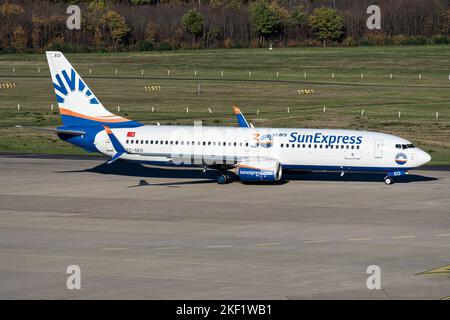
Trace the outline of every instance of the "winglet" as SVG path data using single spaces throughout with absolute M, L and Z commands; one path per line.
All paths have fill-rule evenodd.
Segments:
M 128 152 L 125 149 L 113 133 L 111 129 L 107 126 L 103 126 L 105 129 L 106 133 L 107 133 L 116 152 L 116 153 L 107 163 L 107 164 L 111 164 L 112 163 L 118 159 L 124 154 Z
M 246 119 L 242 113 L 239 107 L 235 106 L 233 106 L 233 114 L 236 115 L 239 127 L 249 128 L 250 126 Z

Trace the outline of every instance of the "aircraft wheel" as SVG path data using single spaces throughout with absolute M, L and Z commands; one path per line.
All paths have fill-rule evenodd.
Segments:
M 227 184 L 229 181 L 229 179 L 227 175 L 225 174 L 220 174 L 216 179 L 217 183 L 220 184 Z
M 392 185 L 394 183 L 394 179 L 391 177 L 386 177 L 385 180 L 386 185 Z

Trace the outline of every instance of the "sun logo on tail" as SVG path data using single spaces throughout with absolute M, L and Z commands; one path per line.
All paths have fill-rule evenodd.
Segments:
M 67 99 L 70 95 L 74 94 L 76 100 L 83 99 L 88 100 L 89 104 L 94 105 L 100 104 L 96 97 L 93 94 L 82 80 L 81 78 L 77 77 L 77 75 L 73 69 L 70 70 L 70 77 L 65 69 L 59 74 L 55 76 L 57 83 L 53 83 L 56 93 L 58 103 L 67 104 Z M 62 78 L 64 78 L 64 82 Z

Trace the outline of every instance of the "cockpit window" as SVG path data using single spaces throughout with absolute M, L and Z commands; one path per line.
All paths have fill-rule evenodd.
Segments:
M 398 149 L 404 149 L 402 150 L 407 149 L 414 148 L 416 147 L 412 144 L 397 144 L 394 146 Z

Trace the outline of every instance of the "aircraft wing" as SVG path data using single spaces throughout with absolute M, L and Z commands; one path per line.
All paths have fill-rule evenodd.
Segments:
M 231 155 L 224 155 L 218 154 L 210 155 L 204 154 L 186 153 L 182 154 L 162 153 L 140 153 L 135 155 L 146 157 L 161 157 L 166 158 L 171 161 L 175 163 L 179 163 L 199 165 L 216 165 L 225 164 L 231 166 L 236 165 L 240 163 L 246 162 L 266 160 L 277 160 L 270 157 L 258 156 L 241 155 L 237 154 Z

